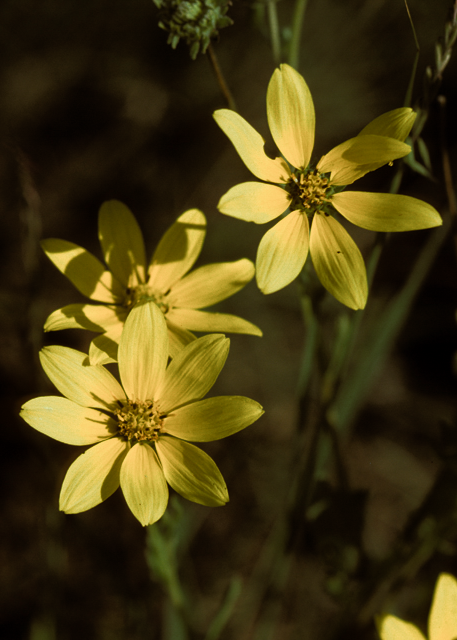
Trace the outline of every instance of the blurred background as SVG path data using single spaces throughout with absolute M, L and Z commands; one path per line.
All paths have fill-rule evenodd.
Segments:
M 58 511 L 58 496 L 65 471 L 81 451 L 37 433 L 17 416 L 22 404 L 30 398 L 55 392 L 39 367 L 38 350 L 45 344 L 61 344 L 85 351 L 93 334 L 77 330 L 43 334 L 42 327 L 49 312 L 83 298 L 46 258 L 39 247 L 40 238 L 59 237 L 80 244 L 101 258 L 97 237 L 97 211 L 104 200 L 115 198 L 127 203 L 139 221 L 150 254 L 165 230 L 186 208 L 202 208 L 208 219 L 208 235 L 198 264 L 254 257 L 265 228 L 224 217 L 216 209 L 219 198 L 233 185 L 252 178 L 211 115 L 226 105 L 206 54 L 192 61 L 184 42 L 173 51 L 158 24 L 158 10 L 151 1 L 3 0 L 0 6 L 0 366 L 4 439 L 0 451 L 2 517 L 0 523 L 0 639 L 5 640 L 136 640 L 187 637 L 169 612 L 160 582 L 145 562 L 146 532 L 129 512 L 120 491 L 88 513 L 66 516 Z M 215 458 L 227 482 L 231 500 L 225 508 L 211 509 L 188 503 L 173 506 L 180 538 L 180 574 L 198 608 L 196 627 L 188 637 L 228 640 L 377 637 L 371 617 L 356 622 L 346 614 L 353 592 L 395 548 L 397 538 L 427 497 L 435 506 L 433 490 L 448 498 L 439 508 L 457 517 L 455 455 L 457 451 L 454 360 L 456 345 L 457 272 L 455 247 L 450 234 L 434 263 L 356 421 L 354 433 L 342 450 L 351 491 L 300 539 L 283 579 L 270 580 L 276 523 L 285 509 L 295 433 L 307 425 L 298 423 L 297 382 L 302 352 L 306 345 L 296 284 L 265 298 L 252 283 L 217 309 L 245 317 L 262 328 L 265 337 L 232 336 L 229 360 L 214 389 L 215 394 L 244 395 L 261 402 L 267 413 L 256 423 L 234 437 L 202 447 Z M 299 66 L 312 92 L 316 109 L 316 158 L 353 135 L 380 113 L 403 105 L 416 50 L 404 3 L 397 0 L 308 0 Z M 222 30 L 213 46 L 241 114 L 267 138 L 265 92 L 274 67 L 264 4 L 233 0 L 228 13 L 235 25 Z M 435 578 L 441 570 L 457 573 L 452 527 L 444 542 L 424 552 L 410 580 L 388 582 L 392 596 L 379 604 L 424 627 Z M 405 281 L 430 232 L 420 231 L 391 237 L 381 256 L 366 315 L 373 320 Z M 449 215 L 441 168 L 440 113 L 434 102 L 423 136 L 431 155 L 434 182 L 407 170 L 400 191 L 429 201 L 445 217 Z M 450 1 L 409 0 L 421 50 L 414 96 L 420 96 L 426 65 L 433 64 L 435 43 L 443 34 Z M 440 91 L 447 99 L 445 138 L 454 172 L 456 159 L 457 65 L 454 58 L 446 69 Z M 387 167 L 357 183 L 361 190 L 388 190 L 394 169 Z M 205 635 L 224 601 L 230 619 L 219 635 Z M 293 2 L 282 0 L 276 5 L 285 37 L 292 18 Z M 375 235 L 351 227 L 351 233 L 367 257 Z M 356 547 L 354 565 L 345 556 Z

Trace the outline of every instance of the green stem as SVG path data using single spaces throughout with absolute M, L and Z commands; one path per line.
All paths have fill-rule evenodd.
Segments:
M 414 25 L 407 1 L 405 0 L 405 4 L 411 26 L 412 29 L 416 47 L 416 54 L 409 83 L 408 86 L 405 98 L 404 106 L 407 107 L 411 106 L 413 88 L 414 84 L 420 52 L 420 48 Z
M 346 379 L 340 387 L 338 394 L 328 414 L 331 423 L 335 430 L 348 438 L 350 434 L 350 426 L 353 422 L 358 410 L 383 362 L 392 348 L 393 342 L 409 312 L 415 297 L 427 274 L 446 235 L 448 227 L 444 226 L 433 231 L 424 246 L 405 284 L 402 289 L 387 307 L 378 321 L 374 331 L 365 344 L 360 347 L 360 358 L 356 369 Z
M 300 44 L 305 12 L 307 5 L 307 0 L 296 0 L 294 12 L 292 19 L 292 34 L 289 51 L 289 65 L 298 70 L 299 62 Z
M 267 5 L 271 39 L 273 58 L 276 65 L 279 65 L 281 61 L 281 42 L 277 10 L 276 0 L 268 0 Z
M 299 375 L 298 384 L 298 392 L 300 399 L 306 396 L 307 390 L 312 373 L 313 367 L 318 341 L 318 330 L 319 326 L 313 311 L 312 302 L 310 297 L 303 294 L 300 297 L 303 318 L 306 331 L 305 343 Z

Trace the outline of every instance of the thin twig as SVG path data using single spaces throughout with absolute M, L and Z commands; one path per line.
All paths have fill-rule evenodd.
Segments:
M 450 213 L 456 225 L 457 218 L 457 200 L 453 184 L 453 180 L 451 166 L 447 144 L 446 137 L 446 97 L 443 95 L 439 95 L 437 99 L 439 106 L 440 104 L 441 143 L 442 165 L 446 191 Z
M 407 1 L 405 0 L 406 9 L 411 26 L 416 46 L 416 54 L 415 59 L 413 65 L 411 76 L 408 86 L 405 98 L 404 106 L 407 107 L 411 106 L 413 88 L 420 52 L 420 48 L 417 36 L 412 18 Z
M 209 53 L 209 59 L 215 74 L 217 81 L 230 109 L 237 111 L 236 103 L 230 91 L 218 62 L 216 54 L 213 47 L 211 43 L 210 43 L 206 51 Z

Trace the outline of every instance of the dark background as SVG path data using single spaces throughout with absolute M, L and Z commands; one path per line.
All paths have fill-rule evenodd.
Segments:
M 100 506 L 84 514 L 66 516 L 58 511 L 58 496 L 65 471 L 80 452 L 35 432 L 17 416 L 21 405 L 32 396 L 55 393 L 39 367 L 37 353 L 44 344 L 62 344 L 86 351 L 91 335 L 79 330 L 44 335 L 41 328 L 49 312 L 82 298 L 42 254 L 38 240 L 51 236 L 81 244 L 101 258 L 97 237 L 97 213 L 104 199 L 119 198 L 133 210 L 144 232 L 149 253 L 172 221 L 187 208 L 200 207 L 208 217 L 208 234 L 199 264 L 254 256 L 264 229 L 219 215 L 215 205 L 225 190 L 251 176 L 211 117 L 213 110 L 226 106 L 205 54 L 192 61 L 183 42 L 174 52 L 166 43 L 167 35 L 157 27 L 157 7 L 145 0 L 41 0 L 3 0 L 0 6 L 0 374 L 3 407 L 1 459 L 0 582 L 0 638 L 36 640 L 132 640 L 166 638 L 161 587 L 151 580 L 144 559 L 145 533 L 126 506 L 120 491 Z M 220 510 L 186 504 L 194 531 L 183 571 L 202 609 L 203 628 L 214 617 L 231 576 L 239 576 L 245 586 L 255 573 L 278 506 L 284 502 L 293 434 L 297 419 L 296 384 L 304 338 L 295 285 L 266 298 L 251 284 L 219 308 L 242 316 L 261 326 L 265 337 L 232 336 L 230 357 L 214 391 L 252 397 L 264 405 L 267 414 L 247 430 L 227 440 L 207 446 L 227 480 L 232 502 Z M 451 240 L 445 243 L 357 424 L 357 435 L 344 452 L 352 487 L 366 492 L 368 504 L 362 524 L 362 546 L 370 558 L 385 558 L 411 512 L 421 504 L 443 464 L 436 452 L 440 422 L 455 423 L 455 379 L 452 366 L 456 340 L 457 275 L 455 250 Z M 316 157 L 353 135 L 383 111 L 402 106 L 416 50 L 404 5 L 400 0 L 309 0 L 303 33 L 300 69 L 312 91 L 316 109 Z M 241 593 L 232 622 L 221 637 L 232 638 L 331 638 L 339 635 L 340 604 L 325 592 L 326 564 L 312 552 L 293 560 L 292 577 L 286 585 L 276 632 L 256 626 L 255 588 Z M 274 65 L 262 5 L 235 0 L 229 12 L 236 25 L 223 30 L 214 46 L 241 114 L 266 137 L 265 94 Z M 428 231 L 392 236 L 381 260 L 371 295 L 373 308 L 390 299 L 405 279 Z M 424 134 L 434 165 L 435 183 L 408 171 L 401 191 L 428 200 L 446 217 L 448 210 L 441 169 L 439 109 L 434 104 Z M 452 548 L 449 555 L 437 555 L 423 567 L 420 583 L 408 586 L 388 605 L 424 626 L 436 574 L 441 570 L 457 571 Z M 434 42 L 442 35 L 449 1 L 410 0 L 421 49 L 415 96 L 420 96 L 425 65 L 433 63 Z M 456 155 L 457 66 L 452 59 L 440 89 L 447 99 L 446 137 L 454 168 Z M 387 190 L 392 175 L 387 167 L 359 182 L 362 190 Z M 287 27 L 294 5 L 285 0 L 277 4 L 281 25 Z M 350 229 L 366 256 L 374 234 Z M 358 632 L 374 638 L 373 624 Z

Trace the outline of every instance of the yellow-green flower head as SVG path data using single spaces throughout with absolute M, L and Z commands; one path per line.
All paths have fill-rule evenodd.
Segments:
M 367 173 L 408 154 L 411 148 L 404 142 L 415 120 L 415 113 L 409 108 L 396 109 L 377 118 L 361 131 L 359 135 L 339 145 L 321 158 L 316 165 L 310 163 L 314 144 L 315 116 L 312 96 L 302 76 L 288 65 L 282 64 L 273 74 L 267 90 L 267 116 L 272 137 L 283 157 L 270 158 L 264 151 L 264 139 L 240 116 L 231 110 L 221 109 L 214 113 L 215 120 L 232 142 L 244 163 L 253 174 L 265 182 L 246 182 L 231 188 L 219 201 L 218 208 L 222 213 L 259 224 L 272 221 L 290 208 L 290 213 L 284 217 L 263 236 L 258 249 L 256 264 L 257 284 L 264 294 L 272 293 L 284 287 L 297 277 L 303 267 L 309 251 L 318 276 L 324 287 L 343 304 L 355 309 L 365 307 L 368 292 L 365 266 L 360 251 L 348 233 L 332 214 L 335 210 L 355 225 L 369 230 L 389 232 L 429 228 L 442 224 L 439 214 L 432 206 L 418 199 L 401 195 L 343 191 L 344 187 Z
M 455 640 L 457 636 L 457 581 L 452 575 L 444 573 L 439 576 L 436 584 L 428 621 L 428 640 Z M 380 616 L 377 622 L 379 634 L 383 640 L 425 640 L 424 635 L 416 626 L 392 615 Z
M 179 352 L 167 367 L 168 345 L 167 327 L 162 313 L 154 302 L 147 301 L 138 304 L 127 319 L 119 347 L 119 373 L 121 384 L 102 365 L 87 365 L 87 355 L 75 350 L 59 346 L 45 347 L 40 354 L 41 363 L 47 375 L 65 397 L 56 396 L 35 398 L 22 407 L 21 414 L 25 421 L 34 428 L 59 441 L 74 445 L 94 445 L 77 458 L 67 471 L 60 494 L 60 509 L 67 513 L 77 513 L 88 510 L 105 500 L 120 486 L 131 511 L 143 525 L 152 524 L 164 514 L 168 500 L 168 484 L 186 499 L 209 506 L 221 506 L 229 500 L 225 482 L 214 461 L 204 452 L 189 442 L 206 442 L 220 439 L 237 432 L 251 424 L 263 414 L 263 408 L 256 402 L 244 397 L 234 396 L 203 398 L 215 382 L 227 358 L 230 341 L 222 335 L 207 335 L 192 342 Z
M 234 315 L 203 311 L 202 309 L 220 302 L 243 288 L 254 276 L 254 265 L 249 259 L 206 265 L 188 273 L 200 254 L 206 233 L 206 218 L 200 210 L 192 209 L 182 214 L 163 236 L 148 266 L 142 233 L 131 211 L 121 202 L 113 200 L 103 203 L 99 213 L 99 238 L 108 270 L 96 257 L 81 247 L 65 240 L 47 239 L 41 243 L 46 254 L 55 265 L 73 284 L 78 290 L 92 300 L 103 304 L 71 304 L 52 313 L 45 322 L 45 331 L 73 328 L 82 328 L 104 333 L 92 341 L 89 353 L 91 364 L 102 364 L 116 360 L 119 341 L 124 323 L 132 307 L 141 299 L 150 299 L 158 304 L 165 316 L 169 332 L 170 355 L 174 356 L 182 347 L 196 338 L 192 331 L 244 333 L 261 336 L 261 330 L 251 323 Z
M 167 42 L 174 50 L 181 38 L 189 45 L 191 58 L 195 60 L 199 52 L 205 53 L 210 43 L 211 39 L 217 37 L 219 29 L 232 25 L 233 21 L 226 15 L 230 2 L 226 0 L 154 0 L 155 5 L 160 9 L 160 16 L 159 27 L 163 29 L 169 33 Z

